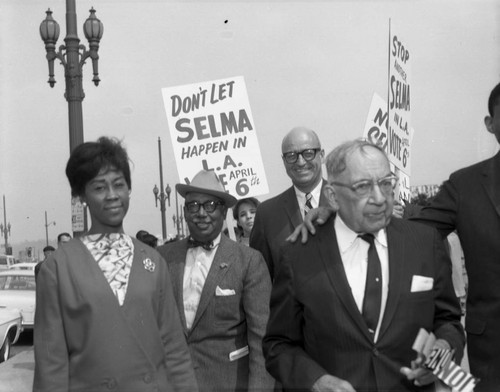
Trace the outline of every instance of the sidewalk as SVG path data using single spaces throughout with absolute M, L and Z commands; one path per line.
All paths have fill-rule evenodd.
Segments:
M 32 391 L 34 364 L 34 355 L 33 346 L 31 348 L 16 355 L 5 362 L 0 364 L 0 392 L 28 392 Z

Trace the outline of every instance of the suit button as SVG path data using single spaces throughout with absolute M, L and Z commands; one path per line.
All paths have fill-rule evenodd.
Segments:
M 373 355 L 377 357 L 378 357 L 380 353 L 379 352 L 377 348 L 375 346 L 372 350 Z
M 151 383 L 152 379 L 152 378 L 151 374 L 148 373 L 144 375 L 143 378 L 144 382 L 148 384 Z
M 107 388 L 110 389 L 115 389 L 117 385 L 117 383 L 115 379 L 110 379 L 107 384 Z

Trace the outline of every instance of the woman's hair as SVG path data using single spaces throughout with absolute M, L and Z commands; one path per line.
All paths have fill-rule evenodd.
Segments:
M 73 197 L 82 196 L 85 192 L 85 187 L 89 181 L 96 177 L 102 169 L 108 169 L 112 168 L 122 172 L 129 189 L 131 189 L 131 180 L 128 154 L 117 138 L 100 137 L 96 142 L 87 142 L 79 145 L 72 151 L 66 167 L 66 175 L 69 181 L 71 188 L 71 193 Z
M 233 216 L 237 223 L 238 222 L 239 212 L 239 208 L 243 203 L 247 203 L 252 205 L 256 208 L 260 203 L 256 198 L 252 197 L 249 198 L 239 199 L 233 208 Z

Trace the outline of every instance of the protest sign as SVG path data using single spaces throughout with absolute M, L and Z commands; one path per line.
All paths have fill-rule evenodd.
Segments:
M 252 116 L 245 84 L 243 77 L 233 77 L 233 78 L 217 80 L 162 89 L 163 98 L 180 181 L 186 184 L 202 169 L 215 171 L 226 191 L 238 198 L 262 195 L 268 193 L 268 186 L 259 147 L 255 125 Z
M 411 58 L 410 51 L 406 42 L 398 32 L 393 31 L 390 24 L 389 60 L 388 119 L 388 154 L 391 158 L 391 161 L 402 171 L 408 175 L 411 175 L 411 168 L 409 156 L 409 143 L 411 128 L 411 102 L 410 98 L 411 76 Z
M 395 199 L 403 205 L 403 201 L 411 201 L 410 180 L 409 175 L 398 167 L 399 159 L 392 154 L 389 154 L 388 135 L 388 117 L 387 104 L 382 97 L 375 93 L 373 96 L 364 128 L 363 137 L 372 143 L 378 145 L 384 149 L 388 155 L 392 172 L 399 178 L 395 191 Z M 408 167 L 410 167 L 411 148 L 411 144 L 414 132 L 413 127 L 409 131 L 409 135 L 405 140 Z

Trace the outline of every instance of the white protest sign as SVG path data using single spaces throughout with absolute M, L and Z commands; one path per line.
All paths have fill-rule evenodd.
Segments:
M 408 175 L 411 175 L 411 170 L 409 150 L 409 143 L 411 124 L 411 102 L 410 98 L 411 76 L 411 57 L 409 49 L 406 42 L 401 35 L 395 33 L 390 26 L 389 59 L 389 102 L 388 109 L 389 113 L 388 124 L 388 155 L 397 167 Z
M 382 97 L 375 93 L 373 96 L 364 128 L 363 137 L 372 143 L 380 146 L 385 150 L 388 155 L 391 166 L 391 170 L 399 179 L 395 192 L 396 200 L 402 204 L 404 200 L 411 201 L 410 181 L 410 177 L 398 167 L 399 160 L 388 152 L 388 134 L 387 130 L 388 120 L 387 104 Z M 408 160 L 408 167 L 411 154 L 411 144 L 414 132 L 413 128 L 410 128 L 409 135 L 406 139 L 406 145 Z
M 162 93 L 179 176 L 181 183 L 188 183 L 201 169 L 214 170 L 227 191 L 237 198 L 256 196 L 268 193 L 268 186 L 246 89 L 243 76 L 174 87 L 163 88 Z

